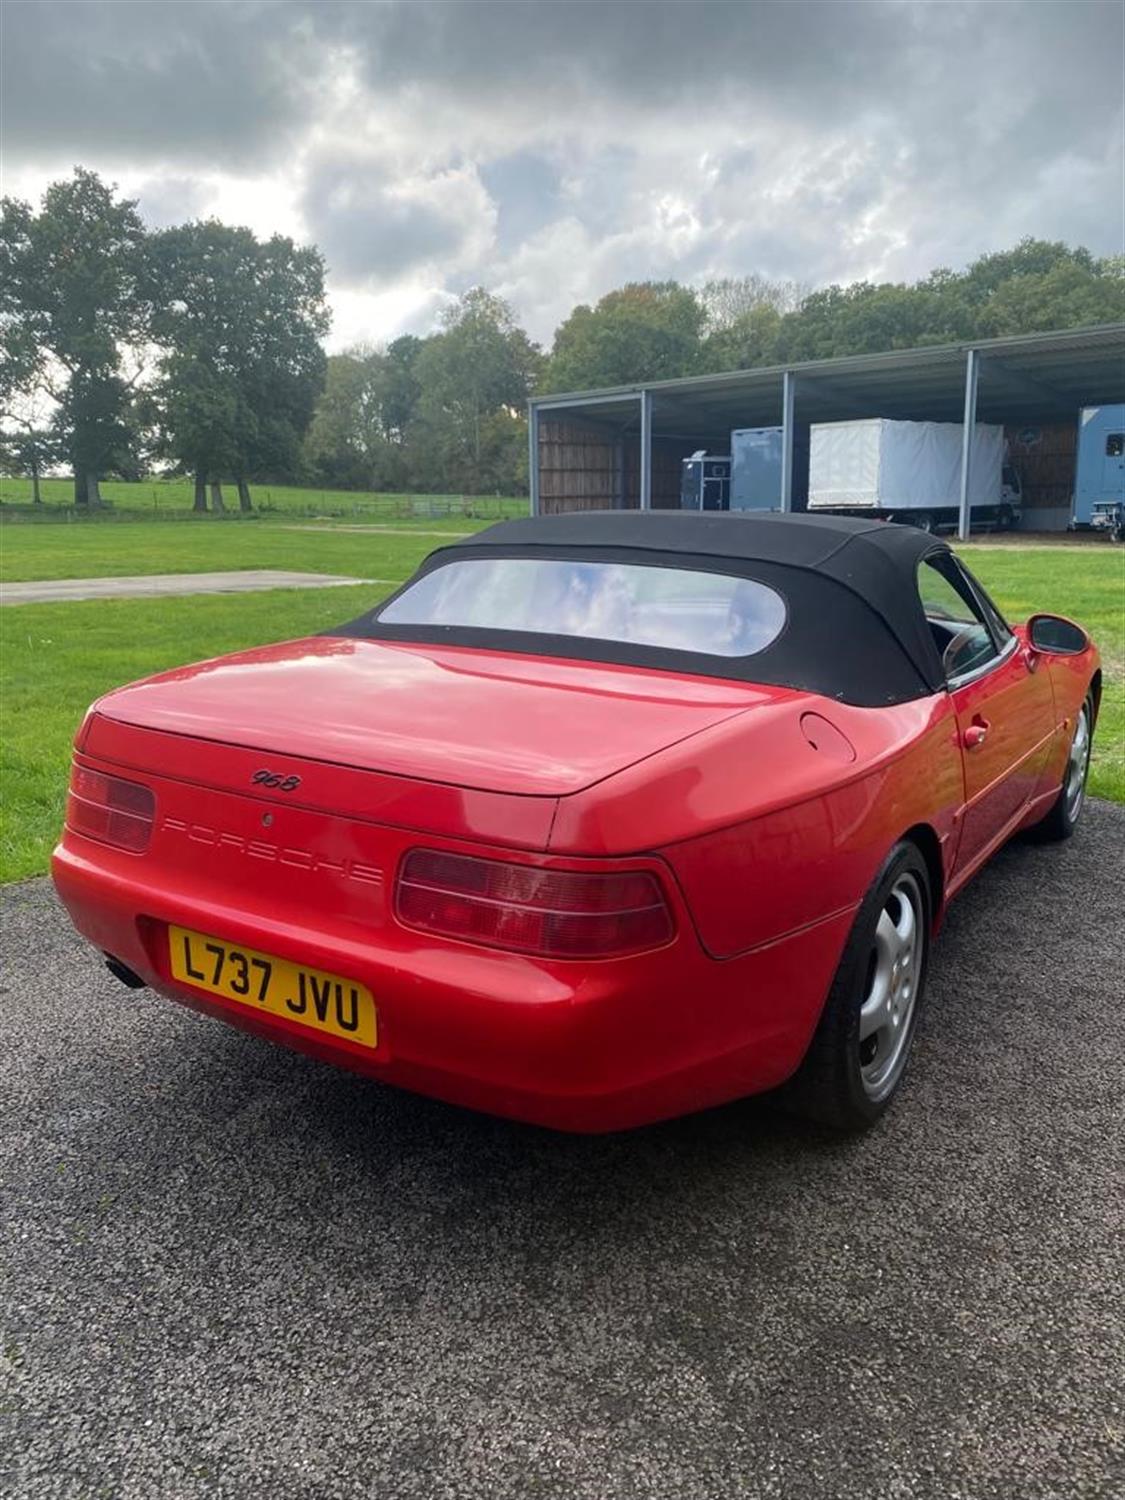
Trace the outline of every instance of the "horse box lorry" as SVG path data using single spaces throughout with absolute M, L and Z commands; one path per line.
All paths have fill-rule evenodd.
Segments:
M 810 436 L 808 509 L 896 520 L 930 530 L 957 524 L 961 496 L 962 424 L 872 418 L 811 425 Z M 1004 460 L 1004 431 L 1000 425 L 977 424 L 974 429 L 970 462 L 970 503 L 972 523 L 1006 527 L 1018 524 L 1020 508 L 1019 476 Z

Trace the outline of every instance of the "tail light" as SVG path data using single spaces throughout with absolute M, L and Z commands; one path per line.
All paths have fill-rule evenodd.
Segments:
M 659 947 L 674 935 L 673 920 L 659 882 L 647 871 L 592 873 L 554 870 L 427 850 L 413 850 L 400 867 L 395 906 L 399 919 L 410 927 L 463 940 L 546 957 L 574 959 L 613 957 Z
M 143 852 L 149 844 L 155 812 L 155 796 L 148 787 L 75 764 L 72 769 L 66 816 L 67 827 L 79 834 L 136 853 Z

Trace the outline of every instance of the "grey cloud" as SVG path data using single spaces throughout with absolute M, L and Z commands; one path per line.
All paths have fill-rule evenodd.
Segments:
M 138 209 L 145 222 L 153 228 L 162 228 L 200 217 L 203 213 L 207 202 L 208 194 L 203 184 L 191 177 L 175 175 L 158 175 L 146 180 L 132 192 L 138 203 Z
M 2 119 L 6 167 L 52 169 L 76 159 L 110 171 L 121 160 L 149 173 L 141 201 L 156 218 L 189 201 L 193 174 L 258 171 L 268 161 L 297 195 L 307 232 L 323 246 L 337 284 L 384 289 L 424 273 L 437 297 L 473 277 L 514 289 L 519 311 L 540 337 L 575 295 L 586 299 L 634 276 L 696 277 L 753 271 L 820 282 L 869 275 L 917 276 L 1035 233 L 1085 243 L 1098 254 L 1122 249 L 1125 12 L 1120 4 L 878 0 L 731 4 L 692 0 L 607 0 L 583 6 L 555 0 L 385 0 L 381 3 L 290 3 L 54 4 L 4 6 Z
M 543 102 L 571 101 L 579 109 L 593 97 L 660 106 L 688 98 L 700 106 L 719 92 L 725 99 L 767 84 L 771 92 L 801 90 L 807 109 L 822 110 L 883 70 L 909 39 L 917 22 L 914 7 L 893 3 L 840 4 L 666 3 L 662 0 L 611 0 L 595 5 L 567 5 L 554 0 L 483 0 L 470 4 L 449 0 L 445 3 L 358 6 L 328 3 L 317 7 L 315 24 L 321 34 L 352 43 L 360 52 L 369 78 L 381 88 L 399 89 L 409 80 L 424 78 L 460 96 L 474 95 L 483 83 Z M 833 65 L 843 55 L 849 60 L 844 70 Z
M 390 0 L 369 4 L 283 0 L 168 0 L 168 4 L 43 0 L 3 7 L 4 127 L 7 151 L 65 149 L 76 140 L 139 154 L 233 158 L 286 146 L 312 118 L 344 48 L 349 49 L 376 98 L 410 98 L 425 130 L 428 101 L 457 99 L 471 119 L 530 107 L 562 136 L 583 123 L 590 110 L 663 112 L 672 107 L 736 127 L 784 119 L 798 132 L 823 123 L 838 131 L 860 116 L 881 110 L 912 135 L 912 122 L 927 121 L 919 143 L 941 159 L 970 138 L 970 108 L 997 101 L 1007 133 L 1024 148 L 1057 151 L 1061 132 L 1081 150 L 1096 141 L 1109 109 L 1121 101 L 1122 8 L 1114 2 L 1069 4 L 905 3 L 901 0 L 722 4 L 678 0 L 609 0 L 588 7 L 551 0 Z M 681 120 L 668 115 L 662 125 L 674 131 Z M 1013 96 L 1027 105 L 1013 116 Z
M 313 237 L 323 251 L 330 270 L 341 283 L 381 285 L 420 265 L 452 258 L 466 243 L 474 227 L 471 183 L 462 183 L 469 191 L 458 191 L 459 181 L 439 174 L 410 185 L 412 190 L 404 194 L 386 162 L 353 154 L 338 156 L 325 154 L 313 158 L 307 165 L 302 209 Z
M 497 248 L 503 254 L 515 249 L 523 240 L 551 221 L 560 211 L 561 172 L 557 164 L 532 151 L 518 151 L 482 163 L 479 172 L 482 184 L 498 207 Z
M 786 3 L 695 3 L 691 0 L 608 0 L 594 6 L 550 0 L 435 0 L 372 5 L 334 4 L 318 5 L 312 20 L 318 34 L 353 46 L 368 79 L 379 91 L 404 92 L 421 83 L 466 101 L 470 109 L 502 108 L 514 98 L 529 101 L 565 133 L 591 105 L 662 111 L 673 105 L 706 116 L 753 120 L 786 114 L 797 130 L 818 121 L 840 128 L 861 112 L 902 113 L 904 126 L 921 112 L 941 124 L 936 145 L 961 135 L 967 104 L 1023 93 L 1030 107 L 1020 129 L 1094 131 L 1107 106 L 1121 99 L 1122 7 L 1113 0 L 999 5 L 961 0 L 913 4 L 898 0 L 790 0 Z M 1051 99 L 1050 122 L 1031 106 L 1034 97 Z
M 115 162 L 174 161 L 245 168 L 283 152 L 308 121 L 316 102 L 318 51 L 301 47 L 308 20 L 302 7 L 245 0 L 232 4 L 177 0 L 156 4 L 93 0 L 5 4 L 0 13 L 2 31 L 0 117 L 8 160 L 67 161 L 99 154 Z
M 605 235 L 620 231 L 629 218 L 631 210 L 629 202 L 636 173 L 642 162 L 637 148 L 610 142 L 597 151 L 585 153 L 570 160 L 564 184 L 567 212 L 580 218 L 583 224 L 594 234 Z

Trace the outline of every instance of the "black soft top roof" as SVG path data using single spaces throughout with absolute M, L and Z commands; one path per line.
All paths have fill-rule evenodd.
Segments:
M 633 511 L 573 512 L 501 521 L 457 545 L 608 546 L 764 561 L 822 570 L 834 555 L 847 548 L 853 558 L 871 560 L 877 555 L 909 573 L 912 587 L 914 563 L 936 546 L 945 547 L 932 536 L 913 527 L 846 516 L 763 512 Z
M 911 655 L 921 646 L 921 660 L 929 660 L 932 643 L 920 606 L 915 570 L 921 558 L 948 546 L 914 527 L 840 516 L 735 512 L 636 511 L 569 513 L 499 522 L 471 539 L 471 547 L 607 547 L 778 564 L 812 570 L 833 578 L 860 594 L 887 622 Z
M 598 558 L 666 566 L 702 567 L 755 578 L 779 588 L 789 601 L 789 623 L 776 645 L 749 658 L 688 657 L 688 653 L 519 633 L 438 627 L 380 626 L 377 609 L 333 634 L 490 646 L 553 655 L 570 655 L 781 683 L 868 705 L 909 700 L 943 687 L 940 659 L 921 606 L 915 569 L 924 557 L 949 550 L 946 544 L 913 527 L 842 517 L 798 514 L 607 511 L 570 513 L 505 521 L 432 553 L 421 565 L 420 574 L 461 558 L 548 556 Z

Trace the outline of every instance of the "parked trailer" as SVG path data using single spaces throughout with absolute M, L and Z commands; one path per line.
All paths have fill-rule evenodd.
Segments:
M 734 429 L 731 433 L 732 458 L 730 504 L 731 510 L 780 510 L 781 504 L 784 440 L 783 429 L 779 426 Z M 793 438 L 792 461 L 792 502 L 794 510 L 803 510 L 808 487 L 809 449 L 806 429 L 798 429 Z
M 681 494 L 680 498 L 681 510 L 728 510 L 731 476 L 731 457 L 726 455 L 711 455 L 701 448 L 682 461 Z
M 906 522 L 928 530 L 957 524 L 960 500 L 962 424 L 900 421 L 872 418 L 811 426 L 808 510 L 872 516 Z M 1007 527 L 1019 521 L 1018 505 L 1004 495 L 1004 434 L 1001 426 L 978 424 L 974 430 L 970 467 L 970 506 L 973 523 Z
M 774 426 L 754 429 L 736 429 L 731 432 L 731 476 L 730 509 L 735 510 L 774 510 L 779 508 L 783 458 L 783 428 Z
M 1125 404 L 1084 408 L 1080 413 L 1071 529 L 1090 527 L 1107 531 L 1115 541 L 1125 537 Z

